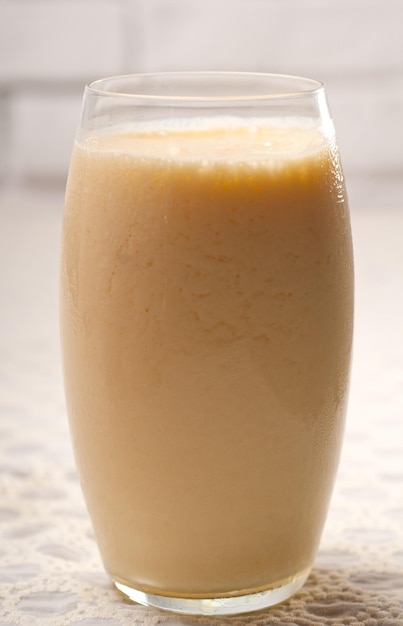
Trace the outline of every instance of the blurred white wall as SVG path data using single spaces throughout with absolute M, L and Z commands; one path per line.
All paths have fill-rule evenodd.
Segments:
M 403 0 L 0 0 L 0 182 L 3 186 L 64 185 L 72 142 L 79 113 L 84 82 L 104 76 L 141 71 L 211 69 L 279 72 L 305 75 L 325 81 L 338 134 L 352 207 L 403 206 Z

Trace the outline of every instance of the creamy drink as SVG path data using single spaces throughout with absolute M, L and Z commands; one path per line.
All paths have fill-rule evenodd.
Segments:
M 313 563 L 325 519 L 340 452 L 348 384 L 352 326 L 352 257 L 349 218 L 334 137 L 303 119 L 243 120 L 222 116 L 207 123 L 200 120 L 121 127 L 81 135 L 75 144 L 67 190 L 63 232 L 61 328 L 67 403 L 81 481 L 105 568 L 116 583 L 151 594 L 195 598 L 243 595 L 283 585 L 296 578 L 305 579 Z

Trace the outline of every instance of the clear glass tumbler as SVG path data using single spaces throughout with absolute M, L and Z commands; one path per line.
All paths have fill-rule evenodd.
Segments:
M 195 614 L 230 614 L 260 609 L 288 598 L 305 582 L 313 563 L 323 528 L 339 459 L 348 389 L 353 318 L 353 260 L 348 207 L 335 136 L 323 85 L 310 79 L 278 75 L 203 72 L 123 76 L 97 81 L 87 86 L 68 179 L 63 227 L 61 275 L 61 334 L 67 408 L 80 479 L 104 566 L 117 588 L 134 601 L 164 609 Z

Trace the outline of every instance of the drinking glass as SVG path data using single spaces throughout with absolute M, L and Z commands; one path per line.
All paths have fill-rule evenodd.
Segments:
M 334 129 L 322 83 L 305 78 L 255 73 L 187 72 L 122 76 L 96 81 L 86 86 L 81 120 L 76 137 L 68 179 L 63 225 L 61 275 L 61 336 L 67 410 L 80 480 L 104 567 L 118 589 L 135 602 L 179 612 L 198 614 L 231 614 L 260 609 L 290 597 L 307 579 L 317 551 L 333 487 L 341 446 L 348 389 L 353 317 L 353 268 L 349 213 Z

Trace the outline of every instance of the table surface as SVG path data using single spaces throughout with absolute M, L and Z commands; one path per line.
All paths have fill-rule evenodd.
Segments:
M 8 193 L 0 195 L 0 269 L 1 275 L 0 350 L 0 626 L 30 625 L 109 626 L 167 624 L 171 626 L 218 624 L 237 626 L 278 624 L 307 625 L 403 625 L 403 331 L 403 209 L 374 211 L 354 210 L 352 214 L 356 270 L 356 321 L 353 372 L 345 442 L 337 481 L 325 530 L 313 572 L 303 589 L 289 601 L 265 611 L 232 618 L 194 618 L 173 615 L 126 602 L 111 585 L 102 568 L 76 476 L 68 432 L 60 373 L 57 316 L 57 280 L 62 198 L 61 193 Z

